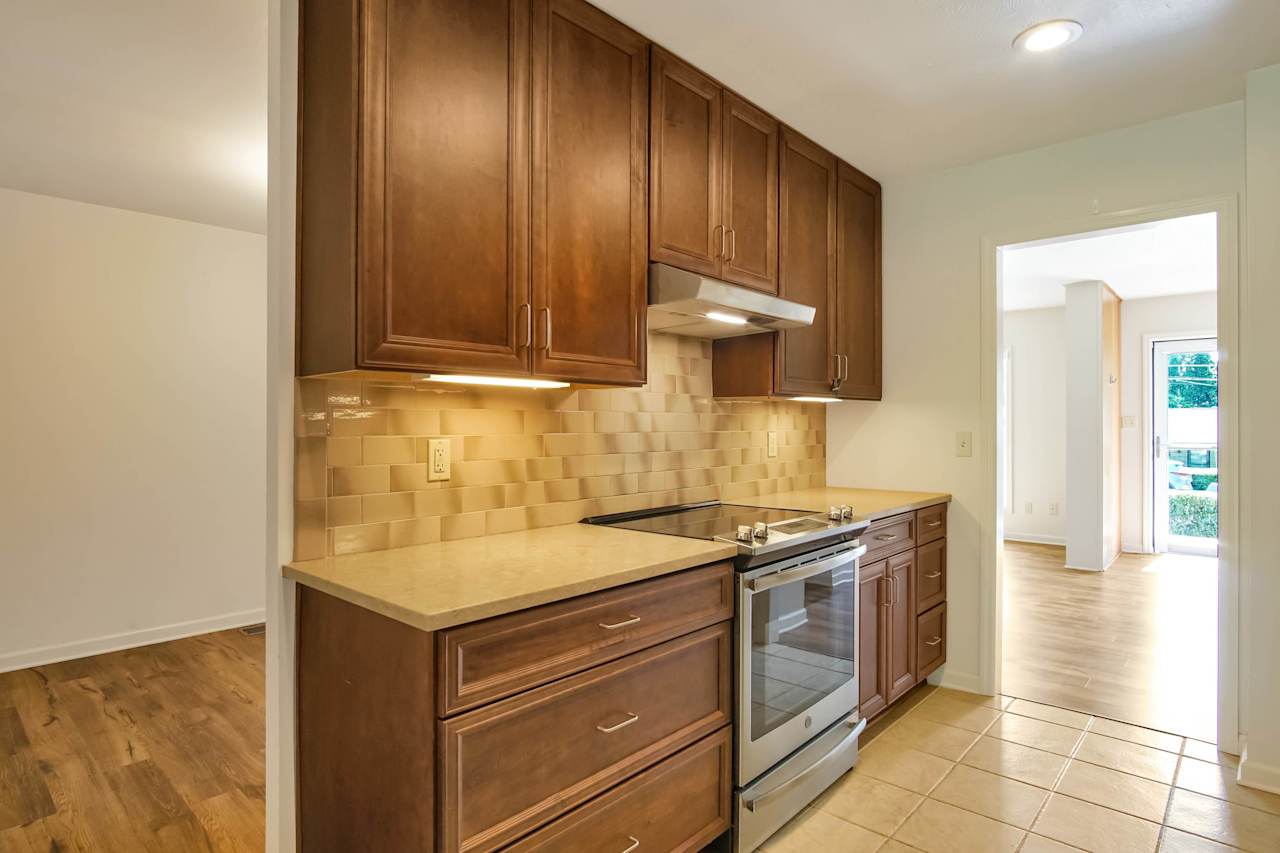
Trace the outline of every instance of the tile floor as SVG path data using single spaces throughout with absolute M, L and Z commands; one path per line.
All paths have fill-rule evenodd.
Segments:
M 1235 785 L 1235 759 L 1202 742 L 1010 697 L 985 697 L 940 688 L 887 727 L 863 749 L 859 765 L 764 845 L 766 853 L 809 853 L 819 851 L 902 853 L 1069 853 L 1076 850 L 1110 853 L 1230 851 L 1280 852 L 1280 797 Z

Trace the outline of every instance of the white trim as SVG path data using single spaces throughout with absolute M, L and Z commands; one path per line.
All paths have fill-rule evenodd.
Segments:
M 1001 265 L 998 254 L 1002 246 L 1073 235 L 1210 212 L 1218 213 L 1218 313 L 1220 420 L 1219 566 L 1218 627 L 1218 743 L 1222 750 L 1235 753 L 1239 742 L 1239 654 L 1240 650 L 1239 579 L 1239 436 L 1238 357 L 1241 290 L 1239 284 L 1240 240 L 1238 220 L 1239 194 L 1233 193 L 1028 227 L 981 236 L 980 432 L 975 446 L 998 448 L 997 416 L 1000 397 L 999 354 L 1003 346 Z M 983 453 L 984 496 L 978 519 L 981 528 L 979 656 L 981 694 L 997 694 L 1001 683 L 1002 540 L 1004 527 L 1000 453 Z
M 7 672 L 71 660 L 229 629 L 262 623 L 265 616 L 265 609 L 255 609 L 138 630 L 113 634 L 65 643 L 34 648 L 0 655 L 0 673 Z
M 981 680 L 977 674 L 948 671 L 948 667 L 944 666 L 926 679 L 930 684 L 960 691 L 984 695 L 995 695 L 982 689 Z
M 1273 793 L 1280 794 L 1280 767 L 1265 765 L 1257 761 L 1250 761 L 1247 744 L 1243 745 L 1241 752 L 1237 776 L 1238 783 L 1248 787 Z
M 1018 542 L 1036 544 L 1052 545 L 1065 547 L 1065 538 L 1061 536 L 1011 532 L 1006 530 L 1003 536 L 1003 541 L 1008 542 Z

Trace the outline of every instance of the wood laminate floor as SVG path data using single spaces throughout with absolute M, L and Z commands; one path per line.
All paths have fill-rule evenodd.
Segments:
M 265 799 L 265 695 L 264 638 L 231 630 L 0 675 L 0 850 L 4 853 L 115 853 L 119 851 L 260 851 L 264 849 Z
M 1207 741 L 1216 741 L 1217 561 L 1209 557 L 1124 554 L 1104 573 L 1065 569 L 1062 547 L 1009 542 L 1004 547 L 1003 693 Z

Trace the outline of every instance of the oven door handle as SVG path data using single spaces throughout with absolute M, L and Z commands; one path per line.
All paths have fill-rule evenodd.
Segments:
M 811 774 L 819 770 L 837 754 L 843 751 L 851 741 L 855 741 L 867 726 L 866 719 L 849 718 L 846 723 L 852 730 L 836 746 L 803 770 L 766 792 L 750 799 L 743 799 L 742 804 L 747 810 L 754 812 L 772 799 L 783 794 Z
M 808 578 L 855 562 L 867 552 L 867 546 L 860 545 L 855 548 L 823 560 L 752 579 L 745 582 L 744 586 L 753 594 Z

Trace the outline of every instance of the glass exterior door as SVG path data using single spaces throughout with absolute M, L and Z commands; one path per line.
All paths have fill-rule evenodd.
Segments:
M 1152 498 L 1154 527 L 1153 543 L 1155 552 L 1174 552 L 1216 556 L 1218 531 L 1218 417 L 1217 340 L 1211 339 L 1157 341 L 1154 345 L 1152 362 L 1153 468 Z

